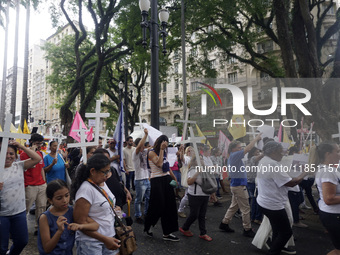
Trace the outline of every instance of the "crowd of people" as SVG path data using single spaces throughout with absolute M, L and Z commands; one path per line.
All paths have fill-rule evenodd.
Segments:
M 192 144 L 178 145 L 175 162 L 169 163 L 169 141 L 167 136 L 161 134 L 151 147 L 148 143 L 148 130 L 144 128 L 144 136 L 135 140 L 131 137 L 127 137 L 123 155 L 123 169 L 119 168 L 121 157 L 118 152 L 117 143 L 113 138 L 106 143 L 87 147 L 85 152 L 77 148 L 71 150 L 55 141 L 50 141 L 47 153 L 42 150 L 44 139 L 40 134 L 32 134 L 28 147 L 13 141 L 9 143 L 0 184 L 0 255 L 20 254 L 28 242 L 27 215 L 33 207 L 36 216 L 35 232 L 39 254 L 71 254 L 75 244 L 78 255 L 117 254 L 121 243 L 115 236 L 115 214 L 121 213 L 128 201 L 134 201 L 134 219 L 137 224 L 143 224 L 145 236 L 153 237 L 152 227 L 160 220 L 164 241 L 179 242 L 180 238 L 174 234 L 179 231 L 185 238 L 195 236 L 190 227 L 197 219 L 200 239 L 209 242 L 213 240 L 208 234 L 205 222 L 209 201 L 215 206 L 223 205 L 219 200 L 222 191 L 227 193 L 223 173 L 215 171 L 212 175 L 217 187 L 217 191 L 210 194 L 203 186 L 204 180 L 197 166 L 214 167 L 218 166 L 233 170 L 228 173 L 228 182 L 230 183 L 231 203 L 217 229 L 230 233 L 236 232 L 230 225 L 234 215 L 241 215 L 243 236 L 253 238 L 253 244 L 259 248 L 268 247 L 268 254 L 296 254 L 292 227 L 309 227 L 300 221 L 299 208 L 304 202 L 303 189 L 315 213 L 319 215 L 320 219 L 331 238 L 334 248 L 328 255 L 340 255 L 340 175 L 336 168 L 340 160 L 340 147 L 334 142 L 325 142 L 311 149 L 308 164 L 317 166 L 317 171 L 313 172 L 302 169 L 298 174 L 281 171 L 268 171 L 268 169 L 277 169 L 289 159 L 281 144 L 270 139 L 263 140 L 264 146 L 260 150 L 257 146 L 262 134 L 245 146 L 236 140 L 229 143 L 227 159 L 222 157 L 220 148 L 212 148 L 208 145 L 201 145 L 197 155 Z M 315 182 L 319 193 L 318 204 L 312 194 L 312 187 Z M 252 223 L 261 225 L 256 234 L 253 230 Z M 179 226 L 178 217 L 187 218 L 181 227 Z M 253 171 L 243 171 L 246 165 Z M 289 150 L 291 155 L 295 152 L 294 147 Z M 83 163 L 83 158 L 87 156 L 87 164 Z M 9 248 L 10 237 L 13 243 Z M 184 189 L 184 196 L 180 195 Z

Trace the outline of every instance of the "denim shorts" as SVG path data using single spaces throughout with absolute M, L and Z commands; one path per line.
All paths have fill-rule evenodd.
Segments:
M 103 243 L 95 241 L 96 242 L 90 241 L 81 241 L 77 240 L 76 243 L 77 255 L 114 255 L 119 253 L 119 249 L 115 250 L 108 250 Z

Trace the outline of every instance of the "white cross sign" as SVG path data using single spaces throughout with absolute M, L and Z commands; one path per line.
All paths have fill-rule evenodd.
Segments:
M 96 100 L 96 112 L 94 113 L 85 113 L 85 117 L 88 118 L 95 118 L 95 138 L 94 142 L 95 142 L 97 146 L 99 143 L 99 137 L 100 119 L 102 118 L 106 118 L 110 116 L 110 114 L 108 113 L 102 113 L 100 112 L 101 104 L 101 100 Z
M 96 146 L 99 144 L 95 142 L 86 142 L 86 136 L 85 132 L 89 131 L 87 130 L 81 129 L 79 130 L 72 130 L 76 132 L 80 132 L 81 143 L 74 143 L 68 144 L 68 147 L 71 148 L 80 147 L 82 149 L 83 163 L 86 164 L 87 162 L 86 147 L 91 146 Z
M 189 118 L 189 114 L 190 110 L 191 109 L 187 108 L 185 119 L 186 120 L 176 120 L 176 122 L 184 123 L 183 132 L 182 131 L 183 140 L 185 140 L 187 136 L 187 127 L 188 123 L 195 124 L 196 124 L 196 121 L 192 121 L 188 120 Z
M 332 138 L 339 138 L 340 141 L 340 122 L 338 122 L 338 127 L 339 133 L 338 134 L 334 134 L 333 133 Z
M 9 138 L 22 139 L 30 139 L 31 135 L 29 134 L 10 133 L 10 127 L 12 118 L 12 114 L 8 113 L 7 115 L 6 113 L 6 118 L 4 127 L 3 132 L 0 132 L 0 137 L 2 137 L 3 138 L 1 147 L 0 158 L 0 182 L 3 175 L 1 172 L 4 168 L 6 156 L 7 154 L 8 144 Z

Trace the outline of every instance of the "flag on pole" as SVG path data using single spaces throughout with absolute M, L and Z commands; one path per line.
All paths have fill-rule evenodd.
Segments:
M 282 126 L 281 123 L 279 128 L 278 135 L 278 141 L 281 142 L 282 142 Z
M 23 145 L 25 145 L 25 140 L 23 139 L 16 139 L 16 141 Z M 17 133 L 22 134 L 23 134 L 22 129 L 21 131 L 20 123 L 18 127 Z
M 205 137 L 204 135 L 199 128 L 197 124 L 196 123 L 196 127 L 198 134 L 199 137 L 203 137 L 203 140 L 202 138 L 201 143 L 209 145 L 210 148 L 212 148 L 211 144 L 210 143 Z
M 90 129 L 90 130 L 87 134 L 87 141 L 89 142 L 93 140 L 93 125 Z
M 234 115 L 233 114 L 232 119 L 229 125 L 228 130 L 233 137 L 234 140 L 242 137 L 246 136 L 246 132 L 245 121 L 243 115 Z
M 13 133 L 17 133 L 17 130 L 13 124 L 14 123 L 11 123 L 10 128 L 10 132 Z
M 31 133 L 28 127 L 26 120 L 24 120 L 23 133 L 26 134 L 30 134 Z
M 117 123 L 113 137 L 117 144 L 118 148 L 118 153 L 120 157 L 120 171 L 125 172 L 123 162 L 124 158 L 123 157 L 123 144 L 125 140 L 124 135 L 124 117 L 123 106 L 123 102 L 121 102 L 121 109 Z
M 72 130 L 78 130 L 83 129 L 87 130 L 87 128 L 79 113 L 77 112 L 76 111 L 75 117 L 70 130 L 69 135 L 70 136 L 78 142 L 80 143 L 81 141 L 81 139 L 78 133 L 78 132 Z M 87 132 L 86 134 L 88 134 Z
M 228 153 L 228 149 L 230 142 L 230 141 L 221 130 L 219 132 L 218 147 L 221 151 L 222 155 L 223 158 L 227 158 Z

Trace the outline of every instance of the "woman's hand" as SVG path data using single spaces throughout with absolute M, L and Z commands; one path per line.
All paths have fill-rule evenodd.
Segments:
M 26 147 L 21 144 L 18 142 L 14 140 L 10 140 L 12 141 L 9 141 L 9 144 L 14 146 L 17 147 L 17 148 L 22 150 L 26 148 Z
M 64 231 L 65 227 L 64 225 L 67 224 L 67 218 L 66 218 L 63 216 L 59 216 L 57 220 L 58 231 L 59 229 L 62 233 Z
M 161 144 L 160 148 L 163 150 L 165 150 L 168 146 L 168 142 L 167 141 L 163 141 Z
M 104 241 L 105 242 L 103 242 L 107 249 L 111 250 L 115 250 L 119 248 L 120 248 L 120 240 L 117 239 L 113 237 L 106 237 Z
M 53 165 L 55 165 L 57 163 L 58 159 L 57 157 L 53 159 L 52 164 Z
M 67 229 L 74 231 L 80 230 L 84 229 L 83 228 L 81 224 L 74 223 L 71 223 L 70 225 L 69 223 Z

